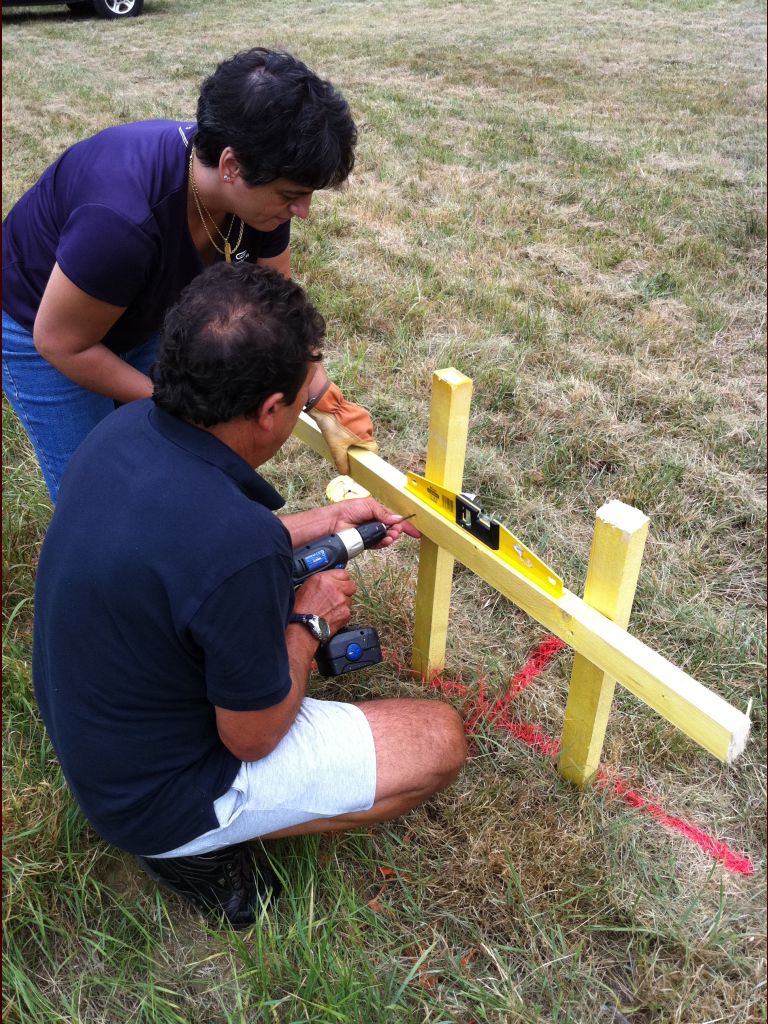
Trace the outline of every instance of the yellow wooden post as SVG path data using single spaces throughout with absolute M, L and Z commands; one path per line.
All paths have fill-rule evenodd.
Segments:
M 425 477 L 435 483 L 457 492 L 461 492 L 473 381 L 452 367 L 433 373 L 432 396 Z M 419 568 L 415 604 L 412 664 L 413 671 L 426 678 L 440 672 L 444 666 L 454 558 L 444 549 L 425 537 L 420 542 Z
M 593 664 L 620 683 L 696 743 L 727 764 L 732 764 L 745 748 L 751 725 L 749 716 L 700 683 L 566 588 L 559 598 L 551 594 L 502 559 L 492 549 L 409 490 L 407 476 L 375 454 L 360 448 L 349 448 L 350 477 L 394 511 L 404 515 L 416 513 L 415 524 L 427 538 L 447 550 L 456 559 Z M 293 434 L 330 463 L 334 460 L 316 423 L 302 412 Z
M 617 500 L 604 505 L 597 513 L 584 592 L 584 602 L 624 628 L 628 625 L 649 525 L 648 516 Z M 598 769 L 616 681 L 580 654 L 576 654 L 570 681 L 559 761 L 560 775 L 583 787 Z

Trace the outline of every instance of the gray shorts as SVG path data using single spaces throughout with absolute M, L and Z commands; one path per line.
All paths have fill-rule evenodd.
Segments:
M 258 761 L 243 763 L 229 790 L 212 804 L 220 826 L 173 850 L 147 857 L 174 857 L 196 855 L 245 841 L 319 818 L 327 818 L 368 810 L 374 804 L 376 784 L 376 761 L 374 741 L 367 719 L 358 707 L 345 703 L 305 698 L 288 733 L 268 756 Z

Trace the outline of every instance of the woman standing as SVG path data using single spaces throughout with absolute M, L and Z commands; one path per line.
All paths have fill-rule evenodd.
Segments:
M 247 260 L 290 276 L 290 224 L 293 217 L 306 218 L 314 191 L 342 184 L 352 171 L 357 133 L 347 102 L 334 88 L 289 54 L 254 48 L 224 61 L 202 85 L 195 121 L 150 121 L 112 127 L 69 148 L 16 204 L 3 224 L 3 388 L 35 448 L 51 497 L 55 501 L 62 472 L 81 439 L 116 405 L 152 395 L 150 372 L 163 315 L 188 282 L 213 262 Z M 369 414 L 346 401 L 321 372 L 311 405 L 343 472 L 349 443 L 375 448 Z

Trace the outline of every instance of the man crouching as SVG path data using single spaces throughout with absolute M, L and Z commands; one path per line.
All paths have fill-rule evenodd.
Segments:
M 358 499 L 279 518 L 284 499 L 253 469 L 267 462 L 291 436 L 320 360 L 325 323 L 297 284 L 256 266 L 220 264 L 207 270 L 189 285 L 166 318 L 151 398 L 124 405 L 95 428 L 81 445 L 64 474 L 58 503 L 41 552 L 36 583 L 33 676 L 39 706 L 68 784 L 88 820 L 105 840 L 133 854 L 152 879 L 239 928 L 254 923 L 261 904 L 279 885 L 270 868 L 256 863 L 247 841 L 358 828 L 399 816 L 450 784 L 467 755 L 461 719 L 449 705 L 432 700 L 319 701 L 305 695 L 310 668 L 321 634 L 315 617 L 326 620 L 332 635 L 348 622 L 355 585 L 345 569 L 318 573 L 293 593 L 292 550 L 318 537 L 377 519 L 390 526 L 382 546 L 415 529 L 373 499 Z

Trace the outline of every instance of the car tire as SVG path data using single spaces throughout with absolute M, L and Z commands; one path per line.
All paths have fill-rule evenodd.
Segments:
M 98 16 L 109 19 L 115 19 L 137 17 L 142 13 L 144 5 L 144 0 L 90 0 L 94 10 Z

